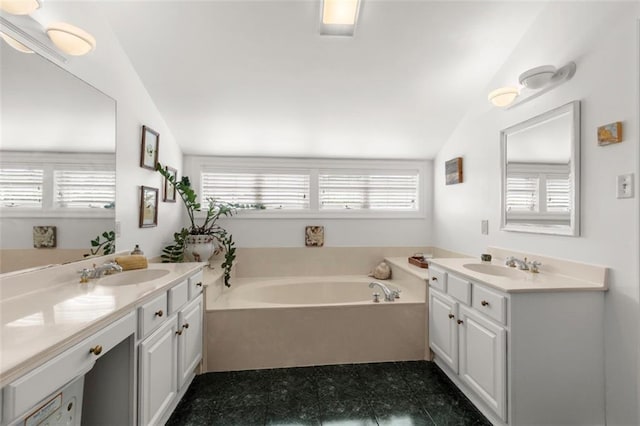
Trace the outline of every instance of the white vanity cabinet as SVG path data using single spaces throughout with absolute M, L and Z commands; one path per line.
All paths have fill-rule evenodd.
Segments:
M 429 345 L 434 354 L 434 360 L 475 405 L 496 425 L 562 424 L 567 425 L 604 424 L 603 322 L 604 291 L 542 289 L 534 287 L 538 281 L 530 276 L 525 276 L 531 287 L 514 291 L 503 291 L 482 281 L 436 265 L 429 265 Z
M 153 323 L 157 328 L 147 335 L 141 334 L 142 340 L 139 344 L 138 416 L 140 425 L 151 425 L 162 424 L 166 421 L 195 374 L 195 370 L 202 358 L 203 320 L 202 272 L 198 272 L 188 279 L 174 286 L 166 292 L 139 308 L 140 329 L 149 332 L 150 328 L 143 325 Z

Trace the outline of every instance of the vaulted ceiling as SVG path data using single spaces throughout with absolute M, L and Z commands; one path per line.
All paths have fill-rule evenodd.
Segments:
M 330 37 L 318 35 L 320 1 L 262 1 L 145 1 L 103 2 L 99 3 L 122 46 L 183 151 L 188 154 L 364 158 L 433 158 L 465 113 L 470 103 L 486 97 L 488 84 L 544 6 L 542 2 L 496 2 L 364 1 L 354 37 Z

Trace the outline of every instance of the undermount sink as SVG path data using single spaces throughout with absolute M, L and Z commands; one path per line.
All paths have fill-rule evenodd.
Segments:
M 96 281 L 96 284 L 107 286 L 119 286 L 139 284 L 157 279 L 169 274 L 170 271 L 165 269 L 142 269 L 138 270 L 115 273 L 114 275 L 105 276 Z
M 474 263 L 472 264 L 464 264 L 463 267 L 472 271 L 481 273 L 489 275 L 505 277 L 514 278 L 524 278 L 526 274 L 522 271 L 503 266 L 496 265 L 490 264 L 480 264 Z

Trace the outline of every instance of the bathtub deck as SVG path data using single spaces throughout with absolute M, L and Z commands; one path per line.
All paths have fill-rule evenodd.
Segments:
M 286 369 L 246 371 L 231 373 L 210 373 L 197 376 L 167 424 L 171 426 L 190 425 L 290 425 L 299 424 L 318 425 L 322 424 L 379 425 L 401 424 L 426 425 L 466 424 L 491 425 L 457 389 L 433 362 L 412 362 L 327 366 Z

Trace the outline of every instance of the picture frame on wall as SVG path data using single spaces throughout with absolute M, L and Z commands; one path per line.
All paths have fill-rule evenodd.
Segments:
M 141 228 L 156 227 L 158 223 L 158 207 L 159 189 L 145 186 L 141 186 L 139 221 L 139 227 Z
M 176 203 L 176 189 L 165 177 L 164 181 L 163 202 L 171 202 Z M 173 176 L 174 181 L 177 180 L 177 169 L 168 166 L 164 166 L 167 172 L 172 178 Z
M 463 166 L 462 157 L 458 157 L 453 159 L 452 159 L 445 162 L 445 173 L 446 185 L 458 184 L 463 182 Z
M 160 136 L 158 132 L 143 124 L 142 129 L 141 156 L 140 167 L 155 171 L 158 163 L 159 140 Z

